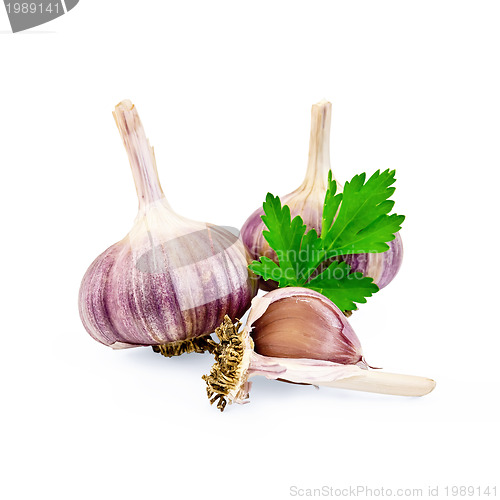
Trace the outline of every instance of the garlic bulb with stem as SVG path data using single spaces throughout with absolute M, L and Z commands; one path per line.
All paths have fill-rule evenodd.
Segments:
M 312 106 L 310 139 L 308 164 L 305 178 L 299 188 L 281 198 L 282 205 L 289 205 L 292 218 L 300 214 L 308 229 L 314 229 L 321 234 L 323 206 L 327 189 L 327 180 L 330 169 L 330 132 L 332 107 L 330 102 L 324 100 Z M 386 252 L 351 255 L 346 255 L 339 258 L 351 266 L 351 272 L 360 272 L 372 278 L 379 288 L 383 288 L 395 277 L 401 266 L 403 253 L 402 241 L 400 236 L 397 232 L 394 239 L 388 243 L 389 248 Z M 261 218 L 264 212 L 261 206 L 245 222 L 241 230 L 242 239 L 252 258 L 257 261 L 261 256 L 266 256 L 277 262 L 276 255 L 263 236 L 263 232 L 266 228 Z M 277 288 L 276 282 L 260 280 L 260 285 L 265 291 Z M 337 180 L 338 192 L 342 190 L 342 186 Z
M 208 348 L 207 338 L 221 322 L 225 315 L 240 316 L 246 311 L 257 290 L 256 281 L 247 268 L 249 259 L 241 240 L 226 228 L 190 220 L 175 213 L 167 202 L 159 182 L 154 153 L 148 142 L 136 109 L 127 99 L 116 106 L 114 116 L 128 155 L 139 200 L 139 210 L 132 228 L 127 236 L 109 248 L 92 263 L 82 281 L 79 297 L 79 309 L 82 322 L 89 334 L 98 341 L 114 348 L 141 346 L 149 345 L 166 356 L 178 355 L 184 352 L 202 352 Z
M 271 291 L 264 296 L 254 298 L 246 325 L 240 330 L 241 323 L 226 316 L 223 323 L 216 331 L 220 343 L 210 340 L 216 361 L 209 375 L 203 377 L 207 385 L 207 394 L 211 403 L 216 403 L 221 412 L 228 403 L 244 403 L 248 401 L 251 376 L 262 375 L 269 379 L 319 386 L 325 386 L 392 395 L 411 396 L 423 396 L 432 391 L 436 385 L 433 380 L 418 376 L 394 374 L 370 369 L 364 360 L 359 340 L 342 312 L 328 299 L 319 293 L 305 288 L 289 287 Z

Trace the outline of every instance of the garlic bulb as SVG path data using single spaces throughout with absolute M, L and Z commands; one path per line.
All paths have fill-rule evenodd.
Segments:
M 203 377 L 207 385 L 207 394 L 211 403 L 216 403 L 221 412 L 228 403 L 244 403 L 248 401 L 250 386 L 249 378 L 258 375 L 289 382 L 341 388 L 385 394 L 407 396 L 423 396 L 432 391 L 436 385 L 433 380 L 421 377 L 388 373 L 369 369 L 363 358 L 360 342 L 343 314 L 334 304 L 321 294 L 305 288 L 291 287 L 274 290 L 263 297 L 254 297 L 247 322 L 242 330 L 240 322 L 233 323 L 226 315 L 223 324 L 216 330 L 220 343 L 210 341 L 216 361 L 209 375 Z
M 130 101 L 124 101 L 116 106 L 114 116 L 128 155 L 139 200 L 138 214 L 129 234 L 104 252 L 91 264 L 82 281 L 79 297 L 79 307 L 81 319 L 87 331 L 95 340 L 114 348 L 150 345 L 167 356 L 194 351 L 201 352 L 208 347 L 205 337 L 214 331 L 226 314 L 236 317 L 244 314 L 256 292 L 256 281 L 248 270 L 248 256 L 241 241 L 227 229 L 201 222 L 192 221 L 175 213 L 167 202 L 160 185 L 153 150 L 150 146 L 136 110 Z
M 281 197 L 282 205 L 289 205 L 292 218 L 300 214 L 308 229 L 315 229 L 321 233 L 323 207 L 327 186 L 328 173 L 330 169 L 330 148 L 331 102 L 322 101 L 312 106 L 310 140 L 308 165 L 305 179 L 299 188 L 287 195 Z M 360 272 L 367 276 L 372 277 L 375 283 L 381 288 L 387 285 L 396 275 L 402 263 L 403 250 L 401 236 L 397 232 L 394 240 L 387 242 L 390 248 L 385 252 L 344 256 L 340 258 L 345 261 L 351 266 L 351 270 Z M 261 206 L 246 221 L 241 230 L 242 239 L 252 258 L 257 261 L 262 255 L 277 261 L 275 253 L 264 238 L 263 233 L 265 226 L 261 218 L 264 212 Z M 270 281 L 261 281 L 260 286 L 266 290 L 277 288 L 277 284 Z M 342 186 L 337 180 L 338 192 L 342 190 Z

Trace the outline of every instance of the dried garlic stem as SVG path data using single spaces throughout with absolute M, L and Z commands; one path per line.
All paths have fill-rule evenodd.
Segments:
M 124 100 L 117 105 L 113 114 L 128 155 L 136 188 L 139 200 L 139 209 L 143 208 L 149 204 L 164 197 L 158 176 L 156 162 L 153 148 L 151 147 L 147 138 L 139 116 L 132 102 L 128 100 Z
M 313 189 L 326 191 L 328 172 L 331 168 L 330 161 L 330 133 L 332 106 L 330 102 L 323 100 L 312 106 L 311 113 L 311 125 L 309 151 L 308 164 L 305 178 L 303 182 L 302 187 L 309 190 Z

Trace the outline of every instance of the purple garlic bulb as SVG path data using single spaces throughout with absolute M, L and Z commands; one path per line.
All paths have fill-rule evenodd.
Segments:
M 299 214 L 309 230 L 315 228 L 319 235 L 321 231 L 323 204 L 327 189 L 327 179 L 330 168 L 330 150 L 331 102 L 322 101 L 312 106 L 311 117 L 311 127 L 308 166 L 304 181 L 299 188 L 281 198 L 282 204 L 289 206 L 292 218 Z M 381 289 L 393 280 L 399 270 L 402 262 L 403 252 L 402 240 L 398 232 L 394 240 L 387 243 L 391 247 L 385 252 L 342 256 L 341 259 L 346 261 L 352 269 L 372 278 Z M 261 206 L 246 221 L 241 230 L 242 239 L 252 259 L 257 260 L 262 256 L 266 256 L 277 262 L 277 257 L 263 236 L 263 232 L 266 228 L 261 218 L 264 212 Z M 265 282 L 261 280 L 259 285 L 265 290 L 277 289 L 277 283 L 270 281 Z M 342 185 L 337 182 L 338 192 L 342 191 Z
M 240 239 L 226 228 L 190 220 L 175 213 L 167 202 L 159 182 L 153 149 L 149 145 L 137 111 L 130 101 L 124 101 L 116 106 L 114 116 L 128 154 L 139 200 L 139 210 L 132 229 L 126 237 L 106 250 L 91 265 L 84 276 L 79 293 L 79 309 L 82 322 L 87 331 L 95 340 L 114 348 L 151 345 L 161 346 L 163 355 L 171 355 L 203 350 L 203 342 L 198 342 L 215 330 L 225 316 L 241 317 L 248 308 L 257 290 L 256 279 L 248 272 L 249 257 Z

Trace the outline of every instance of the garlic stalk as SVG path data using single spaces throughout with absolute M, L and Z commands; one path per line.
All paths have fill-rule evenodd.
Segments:
M 289 287 L 271 291 L 263 297 L 254 298 L 246 325 L 241 329 L 241 322 L 233 323 L 228 316 L 216 331 L 220 343 L 210 341 L 216 361 L 209 375 L 203 377 L 207 385 L 207 394 L 211 403 L 215 403 L 222 412 L 227 404 L 248 402 L 251 377 L 261 375 L 267 378 L 303 384 L 307 384 L 402 396 L 423 396 L 432 391 L 436 385 L 433 380 L 421 377 L 388 373 L 370 369 L 364 360 L 359 340 L 341 311 L 323 295 L 309 289 Z
M 256 282 L 247 267 L 249 259 L 241 240 L 225 228 L 190 220 L 175 213 L 167 202 L 159 182 L 154 153 L 147 139 L 136 109 L 129 100 L 116 105 L 114 116 L 128 155 L 139 200 L 139 210 L 131 231 L 119 242 L 111 246 L 92 263 L 82 281 L 79 297 L 79 310 L 84 327 L 95 340 L 114 348 L 152 345 L 156 351 L 168 356 L 194 351 L 202 352 L 208 347 L 207 338 L 221 322 L 226 314 L 234 317 L 241 315 L 247 310 L 256 291 Z
M 298 189 L 280 198 L 283 205 L 289 205 L 292 218 L 300 214 L 309 231 L 314 229 L 321 234 L 323 205 L 327 188 L 327 180 L 330 169 L 330 145 L 331 103 L 324 100 L 312 106 L 311 117 L 311 127 L 308 164 L 305 179 Z M 345 261 L 351 266 L 351 270 L 360 272 L 372 278 L 379 288 L 385 287 L 396 275 L 402 263 L 403 250 L 401 236 L 397 232 L 394 240 L 388 242 L 389 248 L 386 252 L 349 255 L 340 258 Z M 277 262 L 276 255 L 263 236 L 263 232 L 266 228 L 261 218 L 264 212 L 261 206 L 246 221 L 241 230 L 242 239 L 252 258 L 257 261 L 261 256 L 266 256 Z M 266 290 L 277 288 L 277 283 L 261 280 L 260 287 Z M 338 192 L 342 191 L 342 186 L 337 180 Z

